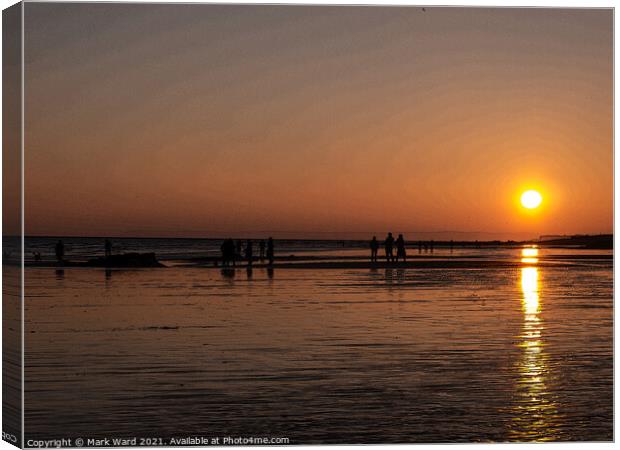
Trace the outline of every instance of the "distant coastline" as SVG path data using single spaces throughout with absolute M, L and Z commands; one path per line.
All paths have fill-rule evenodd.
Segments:
M 452 245 L 461 247 L 482 246 L 504 246 L 533 245 L 588 248 L 597 249 L 613 249 L 613 233 L 561 235 L 553 236 L 543 235 L 536 239 L 510 240 L 491 239 L 487 240 L 465 239 L 429 239 L 416 232 L 404 232 L 408 242 L 412 245 L 417 242 L 433 240 L 434 244 L 439 247 Z M 86 236 L 56 235 L 26 235 L 23 239 L 101 239 L 130 240 L 176 240 L 199 241 L 220 241 L 226 237 L 181 237 L 115 236 Z M 273 236 L 279 242 L 295 242 L 299 241 L 310 242 L 318 242 L 343 243 L 356 246 L 362 243 L 366 244 L 373 234 L 369 233 L 367 239 L 353 238 L 304 238 L 278 237 L 277 233 L 265 233 Z M 256 238 L 258 232 L 247 235 L 234 236 L 235 239 Z M 19 236 L 5 235 L 2 239 L 10 239 L 19 238 Z M 378 237 L 383 235 L 377 232 Z

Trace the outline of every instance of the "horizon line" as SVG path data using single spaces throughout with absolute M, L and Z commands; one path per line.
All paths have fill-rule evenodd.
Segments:
M 24 238 L 78 238 L 95 239 L 99 238 L 118 239 L 173 239 L 196 240 L 218 240 L 227 238 L 225 235 L 212 237 L 200 236 L 142 236 L 130 235 L 126 236 L 110 235 L 75 235 L 33 234 L 31 235 L 23 235 Z M 525 242 L 537 240 L 544 236 L 549 237 L 566 238 L 592 236 L 614 236 L 614 232 L 597 232 L 597 233 L 541 234 L 536 237 L 518 240 L 514 239 L 490 239 L 487 241 L 480 241 L 480 239 L 462 239 L 461 242 Z M 310 241 L 314 240 L 331 241 L 355 241 L 366 240 L 359 238 L 295 238 L 291 237 L 285 238 L 280 238 L 271 236 L 278 240 L 305 240 Z M 436 233 L 440 234 L 447 233 L 474 234 L 508 234 L 510 233 L 477 232 L 461 232 L 453 231 L 431 232 L 422 232 L 402 231 L 401 233 L 423 234 Z M 355 233 L 372 235 L 377 232 L 305 232 L 308 234 L 316 233 L 317 234 Z M 3 235 L 3 238 L 20 238 L 20 235 Z M 298 232 L 289 232 L 279 231 L 279 233 L 300 233 Z M 263 233 L 262 231 L 246 232 L 248 233 Z M 237 237 L 234 239 L 243 239 L 248 237 Z M 277 234 L 273 232 L 264 232 L 267 234 Z M 239 232 L 234 234 L 245 233 L 245 232 Z M 414 242 L 420 239 L 413 239 Z

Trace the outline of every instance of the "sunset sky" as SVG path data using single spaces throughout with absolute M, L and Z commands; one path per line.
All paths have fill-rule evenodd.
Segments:
M 391 231 L 440 231 L 487 232 L 504 239 L 536 237 L 541 234 L 612 232 L 613 222 L 612 74 L 612 10 L 517 9 L 380 7 L 158 5 L 25 3 L 25 228 L 28 235 L 137 236 L 218 236 L 286 232 L 307 236 Z M 518 204 L 521 192 L 536 188 L 544 198 L 540 207 L 528 212 Z

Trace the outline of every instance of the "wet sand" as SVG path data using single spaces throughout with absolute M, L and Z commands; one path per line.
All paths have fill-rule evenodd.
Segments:
M 273 264 L 257 261 L 250 265 L 245 260 L 238 260 L 235 265 L 222 266 L 220 259 L 216 257 L 200 258 L 191 258 L 180 260 L 173 260 L 162 264 L 176 267 L 229 268 L 242 268 L 251 267 L 255 269 L 271 268 L 276 269 L 404 269 L 497 268 L 511 268 L 521 267 L 531 263 L 520 259 L 495 259 L 477 255 L 459 256 L 453 257 L 442 255 L 417 255 L 408 257 L 407 261 L 389 262 L 382 259 L 374 263 L 363 257 L 342 255 L 343 256 L 299 256 L 291 255 L 278 257 Z M 565 254 L 567 255 L 547 255 L 543 258 L 537 258 L 537 265 L 541 267 L 553 265 L 557 267 L 574 265 L 576 261 L 585 261 L 596 262 L 605 264 L 613 259 L 613 255 Z M 72 264 L 61 264 L 47 261 L 45 262 L 27 262 L 26 267 L 53 268 L 68 268 L 75 267 L 79 262 Z M 111 266 L 108 268 L 128 268 Z
M 358 268 L 352 267 L 289 270 L 285 267 L 222 270 L 189 267 L 125 270 L 28 268 L 26 276 L 26 434 L 27 438 L 130 436 L 284 436 L 293 444 L 525 441 L 610 441 L 613 436 L 613 265 L 608 258 L 565 261 L 558 265 L 510 260 L 503 266 L 433 268 L 423 267 Z

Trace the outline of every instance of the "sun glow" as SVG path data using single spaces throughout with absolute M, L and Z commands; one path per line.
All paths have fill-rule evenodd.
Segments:
M 529 190 L 524 192 L 521 196 L 521 202 L 522 206 L 528 209 L 532 209 L 536 208 L 541 204 L 543 199 L 541 194 L 535 190 Z

